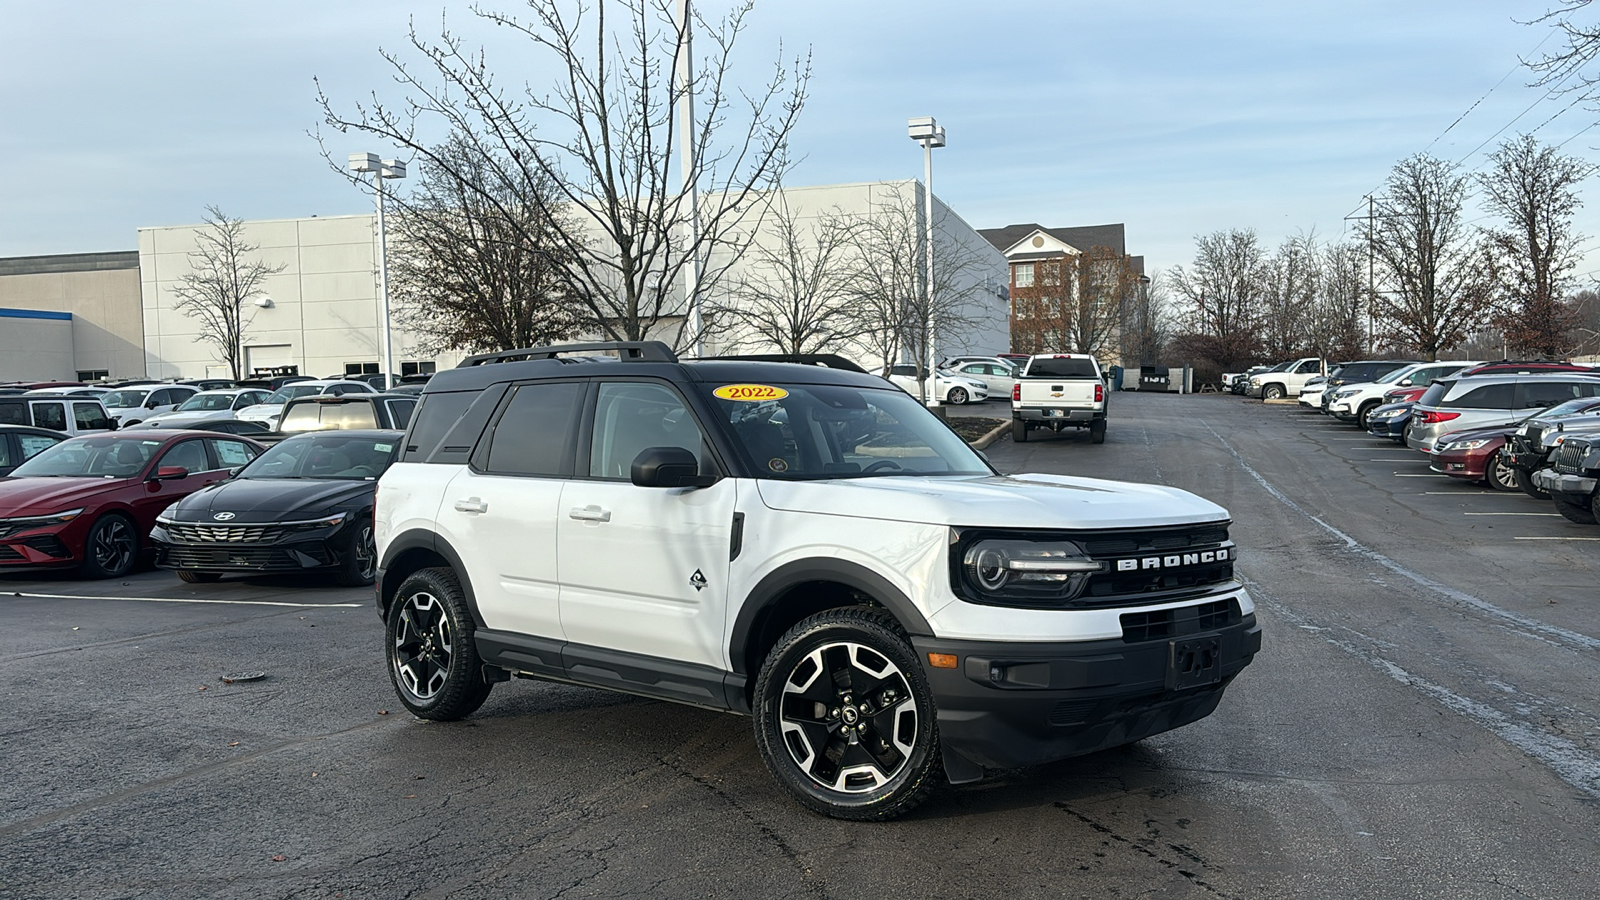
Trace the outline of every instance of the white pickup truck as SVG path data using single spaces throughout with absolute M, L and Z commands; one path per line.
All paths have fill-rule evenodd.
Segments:
M 1317 358 L 1304 358 L 1288 363 L 1282 363 L 1266 372 L 1250 376 L 1246 390 L 1246 396 L 1267 400 L 1274 400 L 1298 397 L 1308 381 L 1316 376 L 1326 374 L 1327 368 L 1324 360 Z
M 1031 428 L 1045 428 L 1058 433 L 1066 427 L 1089 429 L 1092 444 L 1104 443 L 1106 430 L 1107 392 L 1101 369 L 1093 356 L 1082 354 L 1046 354 L 1031 356 L 1017 377 L 1012 393 L 1013 421 L 1012 437 L 1015 442 L 1025 442 Z

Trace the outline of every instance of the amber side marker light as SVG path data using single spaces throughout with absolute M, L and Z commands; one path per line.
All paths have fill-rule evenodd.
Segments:
M 927 655 L 930 666 L 935 668 L 950 669 L 954 669 L 958 668 L 958 657 L 953 654 L 934 653 L 930 652 Z

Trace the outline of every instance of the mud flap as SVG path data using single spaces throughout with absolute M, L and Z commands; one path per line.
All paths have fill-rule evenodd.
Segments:
M 971 761 L 953 749 L 945 742 L 941 742 L 942 759 L 947 779 L 950 784 L 963 784 L 975 782 L 984 779 L 985 773 L 983 767 Z

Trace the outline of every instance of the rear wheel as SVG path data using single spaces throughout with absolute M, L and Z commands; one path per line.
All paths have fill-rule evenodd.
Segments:
M 113 578 L 122 576 L 131 570 L 137 560 L 139 545 L 138 535 L 131 520 L 120 514 L 111 513 L 101 517 L 91 527 L 85 543 L 84 558 L 79 567 L 80 573 L 89 578 Z
M 1523 492 L 1536 499 L 1544 500 L 1550 498 L 1549 492 L 1538 486 L 1534 481 L 1531 474 L 1520 469 L 1514 469 L 1514 475 L 1517 485 Z
M 1501 453 L 1497 452 L 1489 460 L 1486 465 L 1485 476 L 1485 483 L 1489 488 L 1499 491 L 1513 492 L 1519 490 L 1519 484 L 1516 477 L 1519 471 L 1507 463 Z
M 1103 419 L 1097 419 L 1092 422 L 1089 428 L 1091 443 L 1096 444 L 1103 444 L 1106 436 L 1106 421 Z
M 445 721 L 461 719 L 480 708 L 493 686 L 482 678 L 482 663 L 474 645 L 474 624 L 457 576 L 450 568 L 436 567 L 416 571 L 401 584 L 386 624 L 386 651 L 389 673 L 401 702 L 418 718 Z
M 1012 440 L 1017 443 L 1022 443 L 1028 441 L 1028 427 L 1025 421 L 1021 419 L 1013 419 L 1012 426 Z
M 177 578 L 186 583 L 213 583 L 219 581 L 222 577 L 222 572 L 183 570 L 176 570 Z
M 1572 503 L 1561 495 L 1552 493 L 1551 498 L 1558 512 L 1571 521 L 1581 524 L 1597 524 L 1597 518 L 1592 503 Z
M 921 803 L 936 782 L 940 761 L 935 709 L 924 671 L 897 622 L 883 610 L 866 606 L 828 610 L 802 621 L 783 636 L 768 655 L 756 682 L 754 724 L 759 751 L 776 780 L 807 807 L 834 818 L 879 821 L 897 817 Z

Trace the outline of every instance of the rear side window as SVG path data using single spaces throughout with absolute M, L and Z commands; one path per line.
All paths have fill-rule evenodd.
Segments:
M 416 404 L 414 400 L 396 400 L 386 401 L 392 422 L 392 427 L 398 429 L 404 429 L 408 426 L 410 418 Z
M 31 425 L 25 401 L 17 403 L 0 403 L 0 424 L 10 424 Z
M 48 402 L 32 403 L 34 420 L 33 424 L 39 427 L 62 431 L 68 430 L 64 403 Z
M 405 462 L 423 462 L 437 448 L 446 436 L 479 395 L 471 391 L 425 393 L 414 411 L 400 461 Z
M 1438 381 L 1430 386 L 1418 400 L 1416 405 L 1437 408 L 1445 394 L 1457 383 L 1454 381 Z
M 1515 408 L 1540 408 L 1552 406 L 1575 398 L 1595 396 L 1600 382 L 1555 380 L 1556 379 L 1538 379 L 1518 383 Z
M 489 438 L 486 468 L 491 473 L 539 476 L 570 476 L 572 469 L 572 439 L 576 431 L 577 414 L 584 385 L 576 382 L 527 384 L 517 387 Z
M 1089 378 L 1099 378 L 1098 372 L 1093 359 L 1069 358 L 1042 358 L 1032 360 L 1027 371 L 1028 377 Z
M 1484 385 L 1470 388 L 1458 396 L 1446 399 L 1440 405 L 1445 408 L 1487 409 L 1508 410 L 1513 408 L 1517 385 L 1511 383 Z
M 17 436 L 20 447 L 22 460 L 28 459 L 42 451 L 59 443 L 61 439 L 29 434 L 21 434 Z

